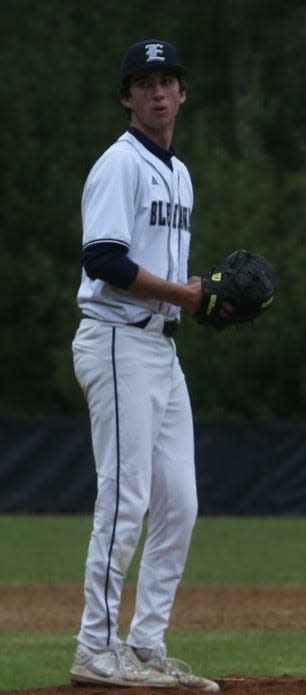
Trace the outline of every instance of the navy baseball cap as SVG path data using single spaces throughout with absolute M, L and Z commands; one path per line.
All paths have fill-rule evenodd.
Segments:
M 137 72 L 154 68 L 165 68 L 170 69 L 178 75 L 184 75 L 186 70 L 181 61 L 176 47 L 171 43 L 156 39 L 149 39 L 134 44 L 128 48 L 121 65 L 120 77 L 122 82 Z

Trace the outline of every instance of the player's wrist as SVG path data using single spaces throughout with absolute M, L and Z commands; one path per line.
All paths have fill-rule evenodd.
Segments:
M 186 285 L 184 285 L 184 292 L 185 294 L 184 303 L 182 304 L 182 308 L 186 309 L 191 315 L 195 313 L 198 309 L 201 302 L 202 292 L 202 285 L 201 278 L 197 276 L 190 276 Z

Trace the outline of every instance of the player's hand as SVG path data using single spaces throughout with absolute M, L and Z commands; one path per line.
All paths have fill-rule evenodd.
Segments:
M 187 309 L 192 313 L 196 312 L 200 305 L 202 298 L 202 279 L 198 276 L 189 276 L 187 285 L 191 288 L 190 299 L 190 306 L 185 305 Z M 219 313 L 222 318 L 229 318 L 232 313 L 233 313 L 234 309 L 233 305 L 229 301 L 224 300 L 221 305 Z
M 225 319 L 230 317 L 234 310 L 234 306 L 229 302 L 227 301 L 223 301 L 219 312 L 220 316 Z

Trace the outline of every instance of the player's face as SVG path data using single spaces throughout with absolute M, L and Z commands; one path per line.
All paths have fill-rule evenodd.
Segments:
M 122 98 L 123 105 L 131 111 L 131 125 L 136 127 L 149 137 L 165 147 L 169 147 L 171 143 L 175 121 L 180 105 L 186 100 L 186 92 L 181 90 L 180 84 L 176 75 L 170 72 L 159 70 L 140 74 L 133 78 L 130 85 L 129 96 L 126 98 Z

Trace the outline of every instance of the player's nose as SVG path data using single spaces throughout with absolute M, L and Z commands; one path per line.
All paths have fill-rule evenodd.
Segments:
M 154 98 L 163 98 L 164 96 L 164 88 L 162 82 L 160 82 L 156 80 L 156 81 L 153 86 L 153 94 Z

